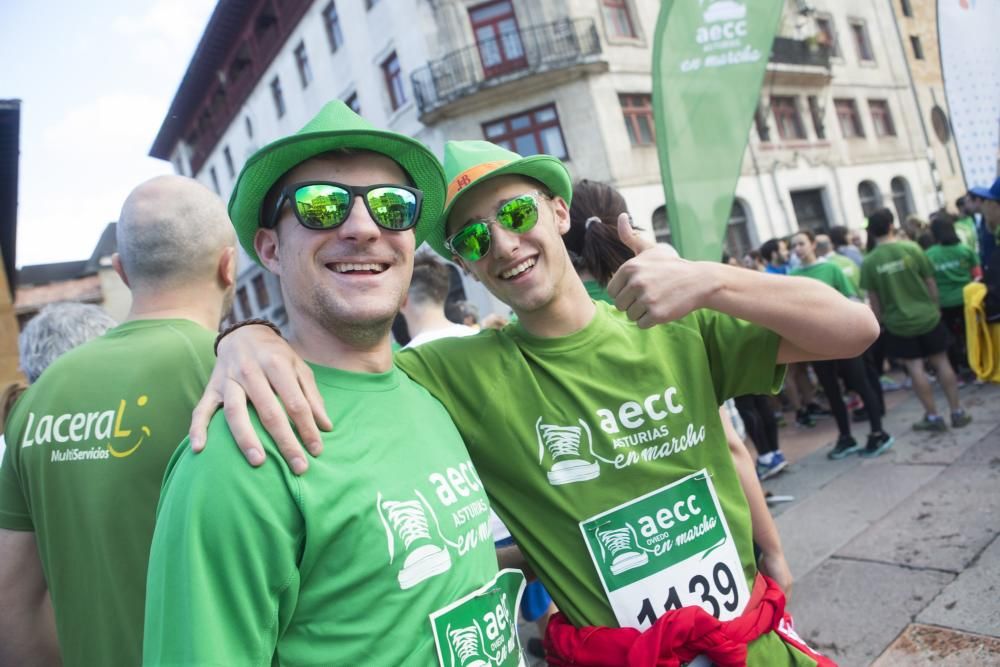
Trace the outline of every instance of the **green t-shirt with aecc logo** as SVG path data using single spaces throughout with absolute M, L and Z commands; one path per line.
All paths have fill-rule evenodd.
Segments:
M 807 266 L 802 266 L 792 271 L 792 275 L 808 277 L 819 280 L 832 287 L 846 297 L 851 298 L 857 298 L 858 294 L 852 283 L 847 278 L 842 270 L 833 262 L 821 260 Z M 845 258 L 849 263 L 854 264 L 849 259 Z
M 324 451 L 301 477 L 292 473 L 253 412 L 251 420 L 267 451 L 267 460 L 259 469 L 247 466 L 220 412 L 211 422 L 206 449 L 196 456 L 183 447 L 171 461 L 164 483 L 150 558 L 143 665 L 428 665 L 438 663 L 432 613 L 447 622 L 439 631 L 446 663 L 453 655 L 520 656 L 515 637 L 516 586 L 492 603 L 492 618 L 471 618 L 450 608 L 453 603 L 491 583 L 497 571 L 487 497 L 456 429 L 441 404 L 396 368 L 381 374 L 363 374 L 310 365 L 336 429 L 323 435 Z M 479 592 L 492 600 L 500 585 Z M 510 664 L 483 658 L 485 665 Z
M 880 244 L 865 256 L 861 271 L 861 285 L 863 289 L 874 292 L 880 305 L 882 322 L 887 330 L 898 337 L 913 337 L 930 332 L 940 322 L 940 313 L 937 302 L 931 297 L 926 280 L 934 278 L 934 269 L 924 252 L 917 244 L 909 241 L 892 241 Z
M 978 254 L 965 245 L 960 243 L 952 245 L 933 245 L 925 251 L 934 268 L 935 277 L 939 292 L 940 307 L 949 307 L 960 306 L 964 303 L 962 290 L 972 279 L 971 271 L 980 264 Z
M 597 303 L 596 315 L 584 329 L 563 338 L 536 338 L 517 325 L 467 338 L 436 341 L 396 356 L 397 365 L 441 400 L 454 419 L 497 511 L 561 611 L 576 625 L 648 627 L 665 608 L 698 605 L 726 620 L 741 613 L 756 575 L 749 510 L 717 412 L 726 397 L 775 391 L 781 384 L 783 369 L 774 365 L 780 338 L 770 331 L 718 313 L 700 310 L 675 322 L 642 330 L 608 304 Z M 769 632 L 750 644 L 748 665 L 811 665 L 815 663 Z
M 177 318 L 128 321 L 55 360 L 17 403 L 6 426 L 7 453 L 0 474 L 0 528 L 34 532 L 55 615 L 58 637 L 64 665 L 137 665 L 141 662 L 143 618 L 147 564 L 163 473 L 171 456 L 187 433 L 190 416 L 208 380 L 214 362 L 213 345 L 215 333 L 191 321 Z

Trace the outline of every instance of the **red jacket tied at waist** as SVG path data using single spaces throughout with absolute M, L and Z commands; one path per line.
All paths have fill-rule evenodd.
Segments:
M 728 621 L 720 621 L 698 606 L 685 607 L 667 612 L 644 632 L 633 628 L 575 627 L 560 612 L 549 621 L 545 639 L 546 658 L 549 664 L 560 667 L 677 667 L 703 654 L 719 667 L 746 667 L 747 644 L 765 633 L 777 629 L 784 616 L 785 597 L 778 585 L 768 577 L 758 574 L 747 607 L 739 617 Z

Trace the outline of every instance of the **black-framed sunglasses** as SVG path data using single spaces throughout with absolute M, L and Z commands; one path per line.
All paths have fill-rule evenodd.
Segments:
M 530 231 L 538 221 L 538 204 L 537 197 L 548 197 L 544 192 L 534 191 L 514 197 L 501 205 L 492 221 L 488 219 L 477 219 L 470 222 L 455 234 L 445 240 L 445 245 L 452 253 L 470 262 L 478 261 L 487 255 L 491 247 L 492 237 L 490 223 L 495 222 L 507 230 L 520 234 Z
M 282 188 L 274 210 L 265 228 L 274 228 L 278 223 L 281 211 L 286 201 L 292 203 L 292 209 L 299 223 L 308 229 L 327 230 L 338 227 L 347 220 L 357 197 L 361 197 L 374 222 L 381 228 L 392 231 L 402 231 L 413 228 L 418 220 L 422 201 L 422 192 L 415 188 L 393 184 L 378 184 L 366 186 L 354 186 L 328 181 L 310 181 L 289 184 Z

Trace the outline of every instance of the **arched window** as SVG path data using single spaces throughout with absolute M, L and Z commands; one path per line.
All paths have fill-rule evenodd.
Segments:
M 651 222 L 655 237 L 658 243 L 671 243 L 671 232 L 668 222 L 667 213 L 665 205 L 662 205 L 653 211 Z
M 750 234 L 749 225 L 749 213 L 747 205 L 742 200 L 735 198 L 733 203 L 726 231 L 725 250 L 732 257 L 741 258 L 752 249 L 753 245 Z
M 909 185 L 906 179 L 900 176 L 891 179 L 891 189 L 893 202 L 897 215 L 899 221 L 901 222 L 914 212 L 911 193 Z
M 871 215 L 874 211 L 882 207 L 882 195 L 877 185 L 868 179 L 859 183 L 858 188 L 858 193 L 863 213 L 866 218 Z

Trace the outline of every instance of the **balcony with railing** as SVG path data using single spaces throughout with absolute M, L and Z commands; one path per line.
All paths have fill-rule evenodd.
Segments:
M 767 82 L 794 85 L 823 85 L 832 79 L 831 63 L 831 50 L 829 46 L 812 40 L 802 40 L 778 36 L 774 40 L 767 70 Z
M 453 103 L 483 90 L 497 88 L 529 76 L 599 63 L 602 50 L 594 20 L 587 18 L 572 20 L 568 19 L 526 28 L 508 30 L 486 39 L 481 39 L 474 45 L 451 52 L 410 74 L 412 85 L 423 122 L 433 121 L 439 111 Z

